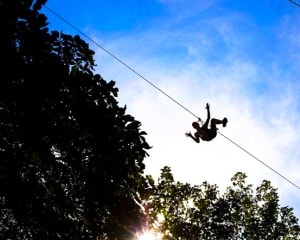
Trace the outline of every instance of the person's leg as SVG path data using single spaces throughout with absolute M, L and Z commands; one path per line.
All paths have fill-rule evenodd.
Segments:
M 223 119 L 223 127 L 226 127 L 228 120 L 226 117 Z
M 215 131 L 217 130 L 217 129 L 216 125 L 219 124 L 223 124 L 223 127 L 225 125 L 226 127 L 227 120 L 227 118 L 225 122 L 225 118 L 222 120 L 217 119 L 213 118 L 211 120 L 211 129 Z

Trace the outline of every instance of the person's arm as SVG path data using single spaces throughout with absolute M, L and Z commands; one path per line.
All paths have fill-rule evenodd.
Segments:
M 206 122 L 202 125 L 205 126 L 206 126 L 206 129 L 208 125 L 210 120 L 210 106 L 208 102 L 206 105 L 207 113 L 207 117 Z
M 199 143 L 200 141 L 199 137 L 197 138 L 194 136 L 189 132 L 189 133 L 184 134 L 188 137 L 192 138 L 195 142 Z

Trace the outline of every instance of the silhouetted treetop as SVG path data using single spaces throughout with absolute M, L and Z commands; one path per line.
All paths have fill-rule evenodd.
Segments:
M 280 208 L 278 194 L 276 189 L 272 187 L 270 181 L 264 180 L 255 190 L 251 184 L 246 183 L 246 174 L 241 172 L 236 173 L 231 179 L 232 183 L 222 195 L 217 186 L 204 182 L 200 185 L 193 186 L 189 184 L 185 184 L 174 180 L 170 167 L 164 167 L 161 171 L 158 181 L 154 181 L 152 177 L 148 176 L 148 181 L 151 187 L 148 188 L 148 194 L 145 194 L 143 204 L 148 220 L 148 227 L 155 230 L 161 234 L 161 239 L 175 240 L 206 239 L 238 240 L 259 239 L 269 240 L 272 239 L 300 239 L 300 228 L 298 221 L 293 212 L 292 208 L 285 206 Z
M 140 130 L 141 124 L 132 116 L 126 113 L 126 107 L 119 107 L 116 99 L 118 91 L 114 81 L 106 81 L 98 74 L 94 73 L 94 53 L 80 37 L 48 30 L 46 16 L 38 12 L 46 1 L 21 1 L 5 0 L 0 3 L 1 19 L 1 56 L 0 106 L 0 204 L 1 208 L 0 223 L 0 238 L 55 239 L 106 239 L 125 239 L 130 235 L 142 216 L 137 203 L 137 193 L 144 187 L 145 181 L 143 176 L 144 166 L 143 161 L 150 147 L 144 138 L 145 132 Z

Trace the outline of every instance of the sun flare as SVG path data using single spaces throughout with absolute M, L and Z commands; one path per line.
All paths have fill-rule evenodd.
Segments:
M 159 240 L 158 236 L 154 232 L 148 231 L 146 232 L 144 232 L 140 234 L 138 234 L 137 240 Z

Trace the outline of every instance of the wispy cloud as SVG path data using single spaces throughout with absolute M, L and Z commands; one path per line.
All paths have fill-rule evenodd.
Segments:
M 300 41 L 298 41 L 299 31 L 291 18 L 287 16 L 279 20 L 280 24 L 266 35 L 250 18 L 241 14 L 232 14 L 220 17 L 216 15 L 206 20 L 200 17 L 185 27 L 181 26 L 178 16 L 170 16 L 158 25 L 156 19 L 154 25 L 149 24 L 147 28 L 134 31 L 127 35 L 114 34 L 98 37 L 98 41 L 158 87 L 204 120 L 207 115 L 204 108 L 207 101 L 211 104 L 212 117 L 222 118 L 226 116 L 229 120 L 228 127 L 220 129 L 221 133 L 300 186 L 300 151 L 298 146 L 300 141 L 299 104 L 299 60 Z M 249 177 L 249 183 L 258 184 L 264 179 L 269 179 L 279 190 L 283 205 L 293 205 L 300 217 L 300 191 L 264 165 L 220 135 L 214 141 L 197 144 L 185 137 L 184 132 L 192 131 L 191 122 L 196 119 L 177 104 L 109 56 L 97 49 L 97 60 L 99 72 L 108 80 L 115 79 L 120 89 L 119 103 L 128 105 L 128 112 L 142 122 L 142 127 L 148 134 L 148 143 L 154 147 L 149 151 L 150 157 L 146 159 L 146 172 L 158 176 L 160 169 L 166 165 L 171 166 L 176 179 L 185 182 L 199 184 L 206 180 L 217 184 L 223 189 L 229 185 L 231 176 L 238 171 L 245 172 Z M 190 20 L 191 15 L 186 14 L 186 20 Z M 170 1 L 160 1 L 169 5 Z M 95 38 L 99 34 L 92 32 Z M 288 65 L 294 62 L 294 66 Z

